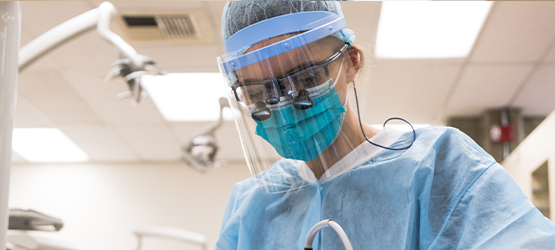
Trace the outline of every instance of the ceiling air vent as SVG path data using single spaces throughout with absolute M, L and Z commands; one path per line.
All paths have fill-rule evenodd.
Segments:
M 164 38 L 174 39 L 189 38 L 196 36 L 196 31 L 194 23 L 189 15 L 156 15 L 154 16 L 123 16 L 123 19 L 127 27 L 136 31 L 142 29 L 146 29 L 152 31 L 151 29 L 154 28 L 158 29 L 160 35 Z
M 170 38 L 181 38 L 195 36 L 196 32 L 193 24 L 191 20 L 188 15 L 182 15 L 178 16 L 158 16 L 156 20 L 161 31 L 164 36 Z
M 139 27 L 137 28 L 144 27 L 157 27 L 158 25 L 154 16 L 124 16 L 123 18 L 128 28 L 129 27 Z
M 178 10 L 170 11 L 153 9 L 155 10 L 133 11 L 135 13 L 122 13 L 112 25 L 113 31 L 119 35 L 133 46 L 164 47 L 175 47 L 187 45 L 189 46 L 213 43 L 216 32 L 211 25 L 212 22 L 205 10 L 191 10 L 179 13 Z

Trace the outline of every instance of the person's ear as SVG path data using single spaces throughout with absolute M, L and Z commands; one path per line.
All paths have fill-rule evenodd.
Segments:
M 361 58 L 362 54 L 361 53 L 356 47 L 350 46 L 348 49 L 345 60 L 345 62 L 347 65 L 347 72 L 346 77 L 347 83 L 349 83 L 353 82 L 355 78 L 361 67 Z

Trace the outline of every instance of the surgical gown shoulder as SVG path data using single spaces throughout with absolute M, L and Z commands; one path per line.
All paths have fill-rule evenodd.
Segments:
M 537 249 L 551 249 L 547 246 L 555 246 L 555 225 L 540 214 L 508 174 L 496 161 L 471 139 L 457 129 L 445 127 L 431 127 L 416 130 L 414 143 L 409 149 L 401 151 L 385 150 L 348 171 L 325 182 L 307 185 L 294 191 L 277 194 L 268 194 L 258 186 L 255 177 L 235 184 L 226 210 L 217 249 L 256 249 L 255 243 L 265 242 L 263 249 L 293 249 L 281 246 L 284 239 L 302 250 L 307 233 L 314 224 L 322 219 L 332 218 L 342 226 L 351 240 L 354 249 L 512 249 L 533 246 Z M 320 249 L 341 249 L 341 242 L 336 235 L 322 231 Z M 294 177 L 296 168 L 282 162 L 269 169 L 275 173 L 283 172 Z M 410 143 L 413 139 L 412 131 L 402 135 L 391 147 L 401 147 Z M 270 236 L 280 234 L 280 240 L 274 242 Z
M 434 196 L 443 195 L 452 196 L 453 199 L 463 191 L 465 185 L 471 184 L 485 169 L 494 164 L 495 160 L 470 138 L 458 129 L 449 127 L 429 127 L 416 130 L 414 142 L 410 149 L 404 151 L 386 150 L 358 166 L 353 166 L 351 171 L 329 181 L 328 185 L 335 185 L 335 182 L 342 183 L 341 179 L 346 178 L 354 173 L 367 172 L 374 174 L 367 182 L 378 181 L 394 177 L 401 179 L 400 167 L 412 174 L 416 174 L 420 177 L 418 182 L 412 182 L 413 185 L 431 185 L 430 194 Z M 236 210 L 250 197 L 265 196 L 266 192 L 259 186 L 256 177 L 251 177 L 235 184 L 228 205 L 229 213 Z M 282 159 L 269 168 L 265 174 L 275 175 L 280 173 L 295 176 L 301 180 L 294 161 Z M 410 131 L 402 135 L 391 147 L 402 147 L 408 145 L 413 139 L 413 135 Z M 428 178 L 430 181 L 421 181 Z M 384 178 L 379 178 L 381 174 Z

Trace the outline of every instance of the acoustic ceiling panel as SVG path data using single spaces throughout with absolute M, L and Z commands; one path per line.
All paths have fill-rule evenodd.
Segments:
M 408 119 L 413 123 L 431 123 L 435 120 L 436 116 L 444 105 L 449 92 L 455 82 L 461 68 L 459 63 L 448 64 L 430 63 L 425 63 L 419 60 L 407 61 L 383 60 L 385 61 L 379 61 L 372 65 L 374 67 L 366 81 L 362 78 L 357 85 L 362 118 L 367 122 L 373 124 L 378 124 L 383 123 L 388 117 L 399 116 Z M 356 107 L 352 102 L 351 107 Z
M 80 89 L 84 94 L 84 98 L 91 107 L 93 107 L 98 114 L 106 123 L 113 124 L 163 124 L 164 120 L 159 112 L 150 98 L 145 98 L 137 105 L 132 105 L 129 98 L 120 100 L 116 96 L 120 93 L 128 91 L 127 83 L 121 78 L 117 78 L 105 83 L 102 78 L 106 75 L 107 71 L 102 68 L 92 68 L 88 69 L 71 69 L 66 71 L 75 82 L 75 87 Z
M 22 26 L 32 32 L 33 38 L 40 35 L 58 25 L 72 18 L 92 9 L 89 3 L 85 1 L 22 1 L 20 2 L 22 17 Z
M 555 63 L 555 46 L 554 47 L 553 45 L 551 49 L 548 53 L 544 59 L 545 62 L 550 63 Z M 555 42 L 554 40 L 554 46 L 555 44 Z
M 90 123 L 101 124 L 102 121 L 82 98 L 79 93 L 74 90 L 71 85 L 59 72 L 50 70 L 32 70 L 20 75 L 18 88 L 19 94 L 25 97 L 33 105 L 55 123 L 59 124 L 76 123 Z
M 545 65 L 538 68 L 534 73 L 527 84 L 524 87 L 517 97 L 512 105 L 513 106 L 522 108 L 523 115 L 529 115 L 546 116 L 555 110 L 555 100 L 554 96 L 555 90 L 555 65 Z
M 145 161 L 176 161 L 180 159 L 181 155 L 181 146 L 173 132 L 166 126 L 162 125 L 154 126 L 118 126 L 118 131 L 122 134 L 126 141 L 139 156 L 140 160 Z
M 140 159 L 127 143 L 122 135 L 114 128 L 101 125 L 74 125 L 72 126 L 61 126 L 60 130 L 85 152 L 89 156 L 91 161 L 103 161 L 107 162 L 130 161 L 136 161 Z
M 466 67 L 448 105 L 447 116 L 475 116 L 479 115 L 487 108 L 499 108 L 508 105 L 510 100 L 518 91 L 525 78 L 533 69 L 533 65 L 481 65 L 470 65 Z
M 32 104 L 22 95 L 18 95 L 17 99 L 15 116 L 14 119 L 15 124 L 15 128 L 45 128 L 54 127 L 55 124 Z
M 488 18 L 475 46 L 473 53 L 470 59 L 474 62 L 532 62 L 540 59 L 550 46 L 555 38 L 555 29 L 552 27 L 555 22 L 555 2 L 495 2 Z

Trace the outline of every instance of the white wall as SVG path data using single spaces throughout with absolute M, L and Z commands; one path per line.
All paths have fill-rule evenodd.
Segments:
M 207 249 L 214 249 L 217 240 L 226 203 L 233 184 L 250 176 L 246 165 L 240 164 L 229 165 L 210 174 L 201 174 L 182 164 L 45 164 L 13 165 L 12 170 L 9 203 L 11 207 L 34 209 L 62 219 L 65 227 L 58 233 L 52 233 L 85 249 L 106 250 L 117 250 L 136 249 L 136 239 L 133 235 L 133 230 L 139 227 L 153 225 L 175 227 L 196 232 L 207 236 L 209 244 Z M 143 250 L 153 249 L 201 249 L 181 244 L 151 240 L 146 240 Z
M 549 174 L 548 178 L 550 185 L 549 189 L 550 197 L 550 207 L 551 219 L 555 222 L 555 134 L 555 110 L 527 137 L 519 145 L 510 155 L 509 157 L 502 162 L 502 166 L 509 172 L 523 191 L 528 197 L 532 197 L 532 173 L 546 161 L 548 161 L 548 170 Z

